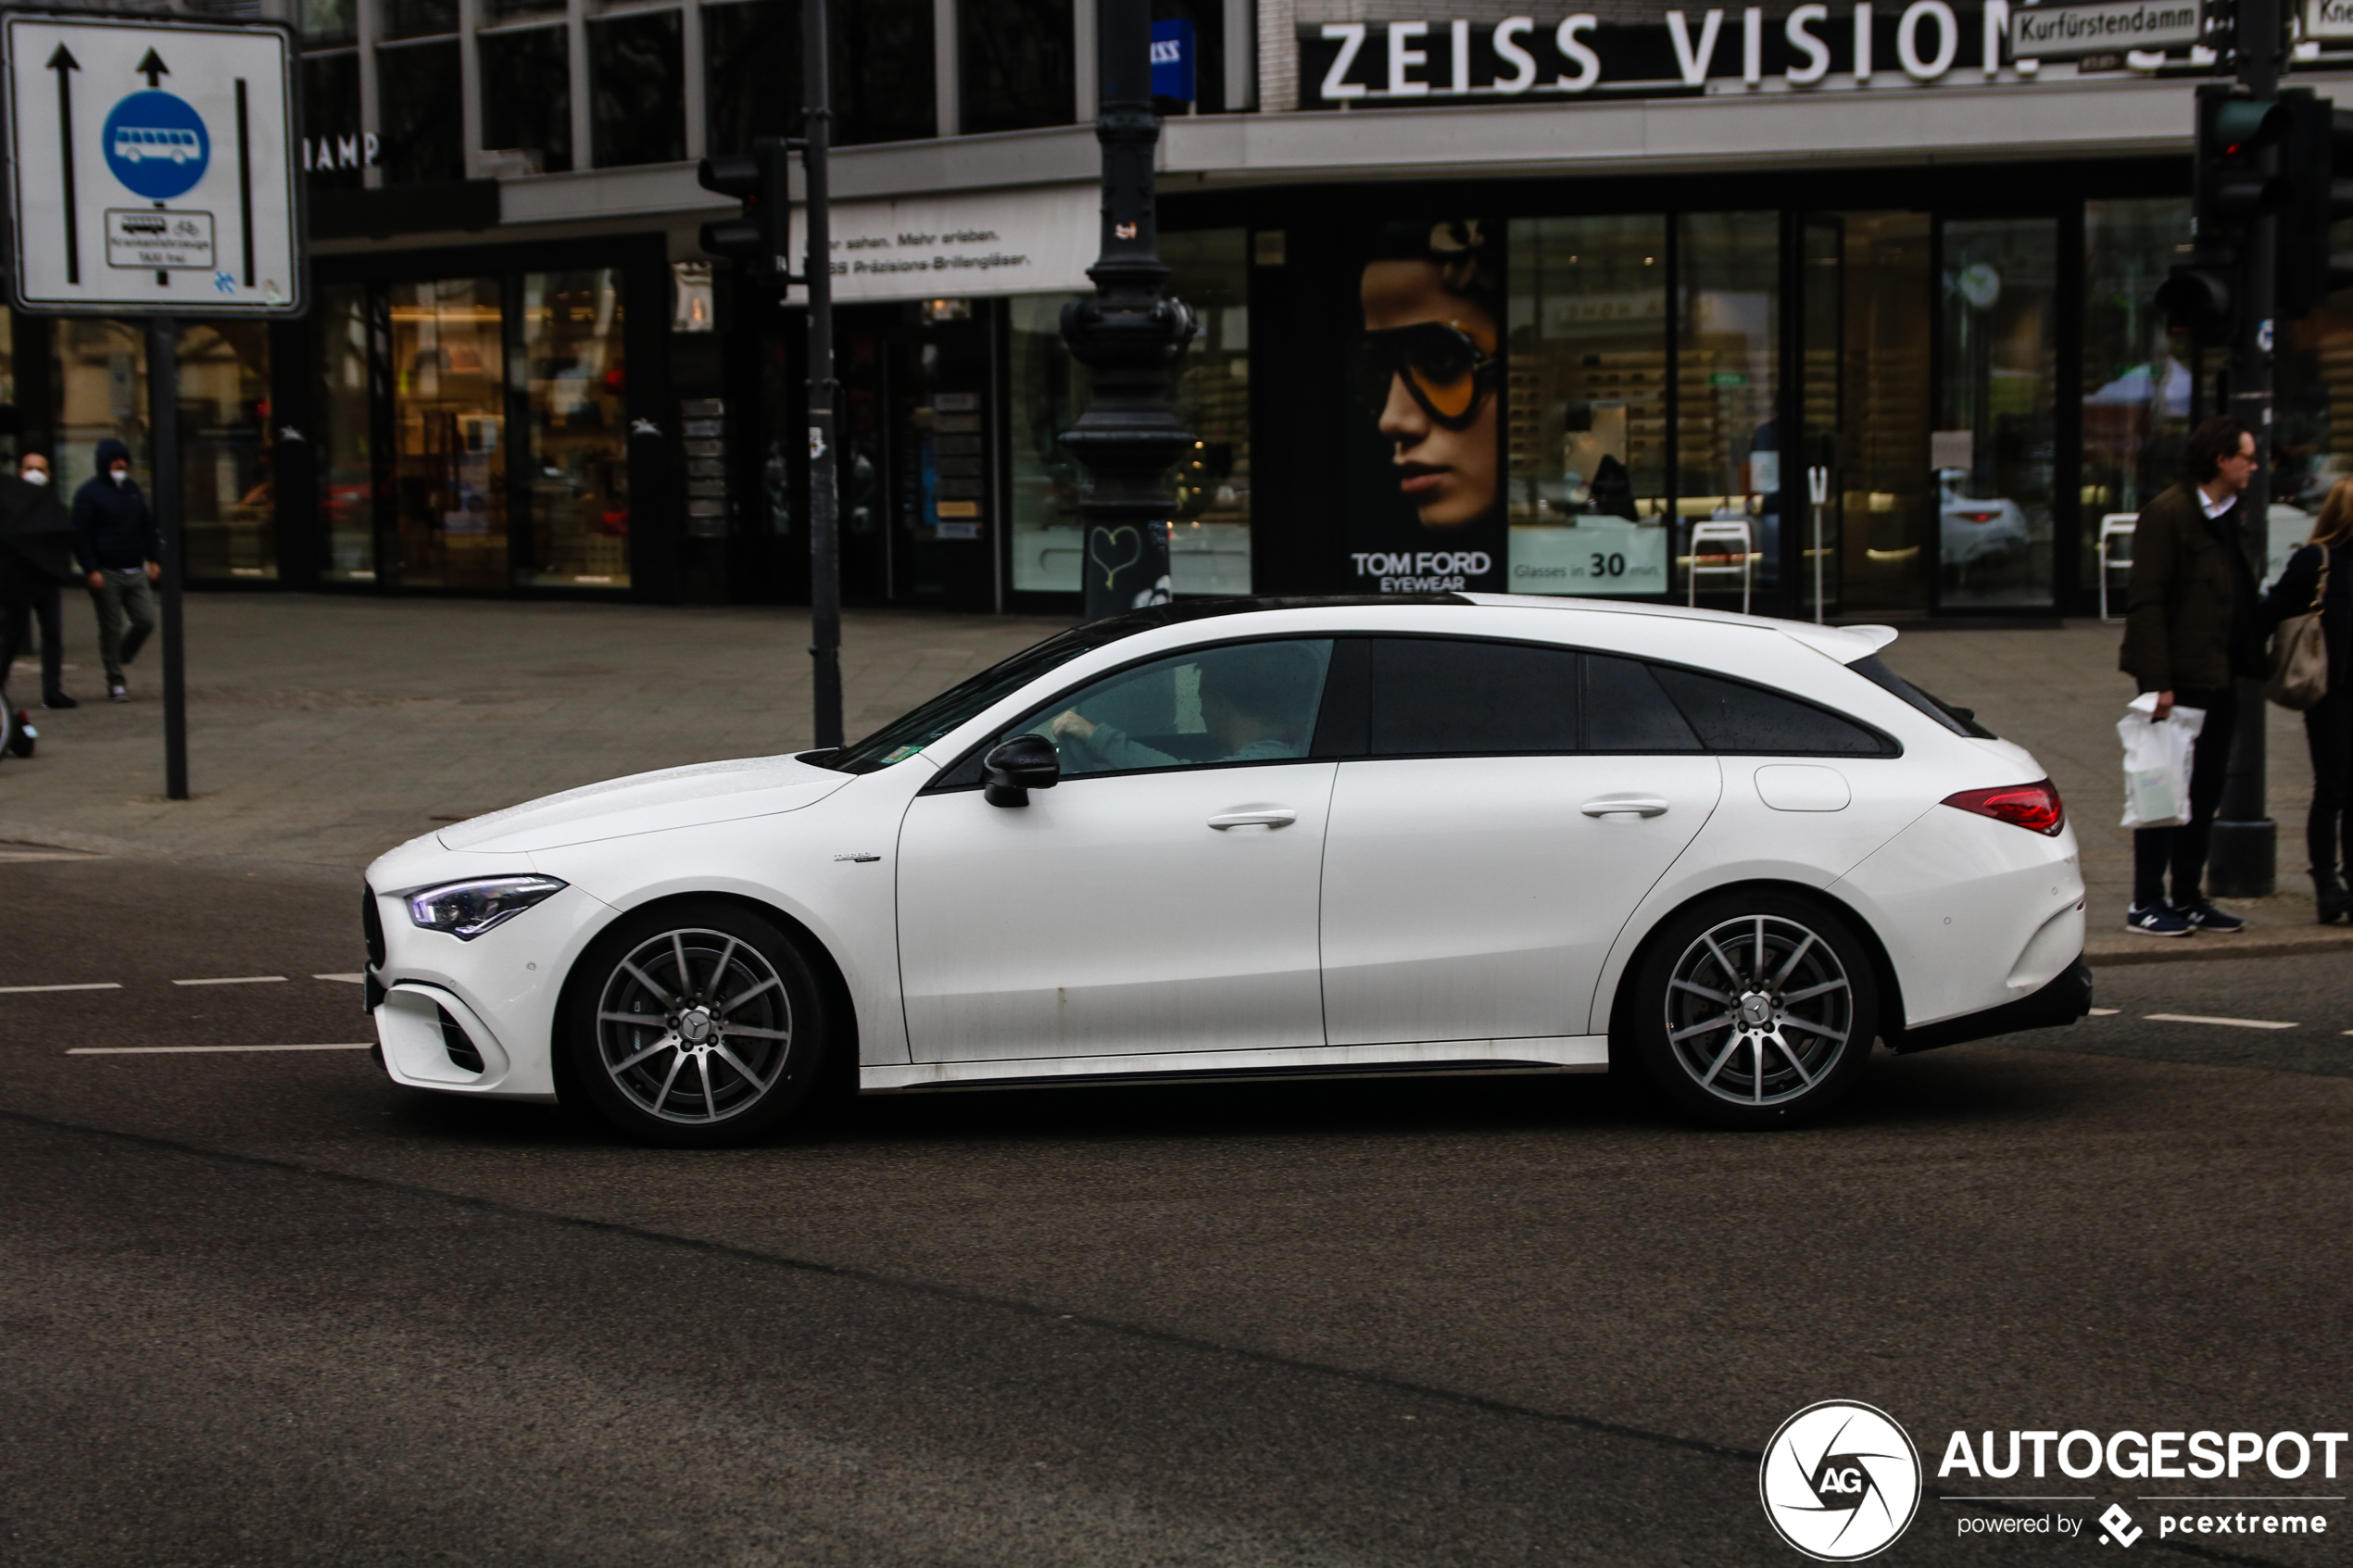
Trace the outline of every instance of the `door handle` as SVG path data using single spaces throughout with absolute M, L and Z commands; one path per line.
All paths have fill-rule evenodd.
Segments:
M 1208 819 L 1208 826 L 1214 830 L 1224 831 L 1241 826 L 1264 826 L 1271 830 L 1290 825 L 1297 821 L 1298 813 L 1293 809 L 1282 808 L 1265 808 L 1226 812 Z
M 1580 809 L 1583 814 L 1597 818 L 1619 815 L 1629 815 L 1649 818 L 1663 814 L 1669 809 L 1667 800 L 1655 797 L 1607 797 L 1586 802 Z

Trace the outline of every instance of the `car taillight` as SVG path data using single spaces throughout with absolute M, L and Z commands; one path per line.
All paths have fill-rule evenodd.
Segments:
M 1975 523 L 1983 523 L 1994 521 L 2001 515 L 1997 510 L 1982 510 L 1981 511 L 1960 511 L 1957 515 L 1965 521 Z
M 2050 836 L 2057 836 L 2065 825 L 2064 805 L 2052 782 L 2048 778 L 2032 784 L 1962 792 L 1947 797 L 1942 804 L 1995 819 Z

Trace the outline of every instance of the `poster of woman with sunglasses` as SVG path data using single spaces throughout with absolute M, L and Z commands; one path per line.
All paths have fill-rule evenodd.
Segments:
M 1395 592 L 1501 588 L 1505 549 L 1503 473 L 1504 339 L 1504 253 L 1501 223 L 1477 218 L 1386 223 L 1374 237 L 1360 275 L 1362 323 L 1354 370 L 1356 412 L 1348 446 L 1349 578 L 1359 591 Z

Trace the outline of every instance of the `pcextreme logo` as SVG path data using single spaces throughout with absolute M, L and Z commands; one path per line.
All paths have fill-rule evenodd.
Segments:
M 1786 1420 L 1767 1446 L 1759 1474 L 1760 1498 L 1768 1521 L 1790 1547 L 1818 1562 L 1847 1562 L 1872 1557 L 1894 1542 L 1910 1524 L 1919 1503 L 1922 1466 L 1918 1450 L 1901 1425 L 1877 1408 L 1853 1401 L 1827 1400 L 1807 1407 Z

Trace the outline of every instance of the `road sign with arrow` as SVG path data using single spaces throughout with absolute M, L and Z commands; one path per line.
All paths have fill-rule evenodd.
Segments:
M 0 14 L 8 78 L 7 158 L 13 223 L 12 301 L 22 310 L 196 317 L 300 315 L 305 303 L 291 32 L 282 25 L 210 23 L 118 13 L 9 9 Z

